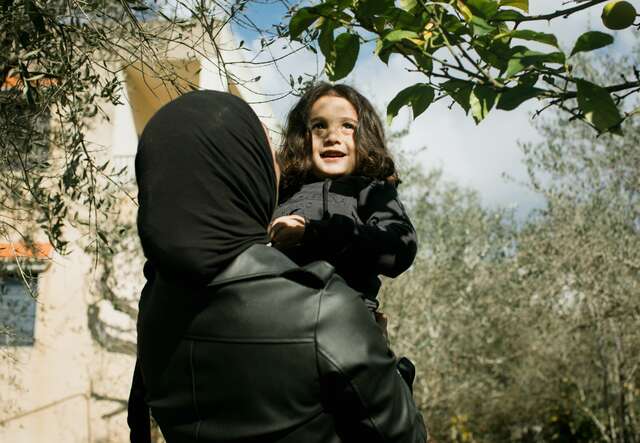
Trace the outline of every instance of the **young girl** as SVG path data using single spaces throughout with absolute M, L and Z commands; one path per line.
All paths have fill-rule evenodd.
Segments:
M 320 83 L 309 89 L 291 111 L 288 117 L 284 145 L 279 154 L 282 176 L 280 190 L 280 205 L 275 212 L 269 231 L 273 246 L 279 248 L 300 265 L 317 260 L 328 260 L 351 287 L 362 293 L 368 308 L 374 313 L 378 305 L 377 296 L 380 286 L 378 275 L 395 277 L 406 270 L 413 262 L 416 252 L 416 233 L 397 195 L 398 174 L 386 146 L 382 124 L 370 102 L 351 86 Z

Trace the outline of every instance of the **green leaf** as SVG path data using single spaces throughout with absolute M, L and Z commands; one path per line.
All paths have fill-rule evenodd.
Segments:
M 466 0 L 465 2 L 471 11 L 473 15 L 487 20 L 493 17 L 497 13 L 498 9 L 498 5 L 497 1 L 493 0 Z
M 414 99 L 411 103 L 413 114 L 414 120 L 425 111 L 432 102 L 435 96 L 433 88 L 425 84 L 420 86 L 419 90 L 416 95 Z
M 473 47 L 481 58 L 481 59 L 502 72 L 507 69 L 507 64 L 511 56 L 511 47 L 501 39 L 493 39 L 489 36 L 486 37 L 477 39 L 472 43 Z
M 359 2 L 357 8 L 357 16 L 367 17 L 368 19 L 372 19 L 374 15 L 384 14 L 390 7 L 393 7 L 393 2 L 389 0 L 365 0 Z M 413 0 L 414 6 L 417 4 L 417 0 Z M 406 2 L 408 0 L 402 0 Z
M 476 85 L 471 93 L 469 101 L 470 105 L 471 113 L 476 123 L 477 124 L 481 122 L 488 114 L 493 107 L 498 96 L 497 92 L 493 88 L 482 85 Z
M 457 16 L 450 14 L 446 14 L 442 19 L 441 23 L 441 27 L 447 30 L 449 34 L 462 36 L 468 33 L 468 28 L 465 22 L 460 20 Z
M 291 19 L 289 24 L 289 28 L 290 38 L 294 40 L 298 38 L 302 32 L 309 28 L 319 17 L 314 13 L 313 13 L 311 8 L 307 7 L 306 8 L 302 8 L 295 13 Z
M 527 0 L 500 0 L 499 3 L 500 7 L 506 6 L 509 7 L 517 8 L 523 11 L 528 13 L 529 11 L 529 1 Z
M 473 16 L 470 21 L 473 27 L 473 36 L 482 36 L 494 32 L 497 28 L 478 16 Z
M 431 72 L 433 69 L 433 60 L 431 56 L 427 54 L 419 53 L 418 53 L 414 55 L 415 60 L 418 66 L 427 72 Z
M 399 92 L 389 104 L 387 107 L 387 120 L 389 125 L 402 107 L 407 105 L 411 105 L 414 119 L 424 112 L 432 102 L 435 95 L 432 87 L 426 84 L 420 83 L 408 87 Z
M 400 0 L 399 5 L 401 9 L 408 12 L 410 11 L 417 6 L 418 3 L 417 0 Z
M 541 89 L 525 85 L 520 85 L 501 92 L 501 93 L 496 106 L 497 109 L 510 111 L 517 108 L 521 104 L 529 99 L 537 97 L 539 93 L 544 92 Z
M 533 41 L 550 45 L 558 48 L 559 46 L 557 39 L 555 35 L 546 33 L 538 32 L 530 30 L 517 30 L 506 33 L 498 35 L 494 38 L 501 38 L 506 36 L 508 37 L 526 40 Z
M 539 73 L 535 72 L 527 72 L 529 73 L 525 73 L 518 78 L 518 82 L 519 86 L 526 86 L 531 87 L 535 85 L 538 81 L 539 77 Z
M 419 34 L 413 31 L 399 30 L 393 30 L 395 31 L 388 32 L 382 39 L 377 41 L 375 52 L 382 61 L 387 65 L 390 55 L 394 52 L 392 47 L 394 43 L 397 43 L 403 40 L 407 40 L 412 41 L 420 38 Z
M 392 52 L 391 48 L 387 47 L 384 46 L 383 40 L 377 40 L 376 45 L 375 52 L 383 63 L 388 64 L 389 59 Z
M 563 52 L 544 53 L 533 51 L 523 46 L 517 46 L 512 48 L 513 52 L 509 60 L 507 70 L 505 74 L 507 78 L 512 76 L 531 66 L 539 66 L 546 63 L 563 64 L 566 60 Z
M 614 42 L 614 37 L 609 34 L 597 31 L 591 31 L 583 34 L 578 38 L 570 55 L 571 56 L 579 52 L 587 52 L 607 46 Z
M 593 125 L 599 132 L 606 132 L 616 128 L 621 123 L 622 118 L 616 105 L 608 91 L 601 87 L 585 80 L 577 80 L 577 94 L 578 106 L 587 121 Z
M 517 11 L 513 10 L 502 10 L 497 13 L 492 17 L 492 21 L 518 21 L 525 17 L 524 15 Z
M 468 22 L 472 19 L 473 15 L 471 11 L 464 1 L 460 0 L 457 0 L 455 6 L 462 16 L 464 20 Z
M 494 67 L 498 69 L 502 72 L 506 69 L 508 59 L 506 60 L 502 59 L 496 55 L 496 53 L 489 49 L 490 50 L 483 48 L 479 47 L 474 48 L 478 54 L 483 61 Z
M 335 50 L 335 62 L 332 67 L 331 72 L 328 72 L 328 76 L 331 81 L 335 81 L 343 78 L 351 72 L 358 58 L 360 44 L 358 35 L 346 32 L 337 37 L 334 42 Z
M 383 41 L 386 44 L 399 42 L 405 39 L 411 40 L 412 39 L 416 39 L 420 37 L 418 33 L 412 31 L 400 30 L 395 30 L 390 32 L 384 36 Z
M 324 56 L 327 63 L 333 63 L 335 58 L 334 35 L 334 29 L 336 26 L 335 22 L 329 21 L 325 21 L 321 28 L 320 34 L 318 38 L 318 43 L 321 51 Z
M 467 114 L 470 108 L 470 97 L 473 87 L 473 83 L 468 81 L 458 80 L 450 80 L 440 85 L 443 90 L 452 98 L 465 110 L 465 114 Z

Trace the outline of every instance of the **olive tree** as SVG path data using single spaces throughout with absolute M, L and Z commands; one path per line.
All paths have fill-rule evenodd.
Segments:
M 232 52 L 248 51 L 243 42 L 232 48 L 218 45 L 218 36 L 223 26 L 234 26 L 238 29 L 248 29 L 263 43 L 257 51 L 267 53 L 281 31 L 269 25 L 262 27 L 255 24 L 247 12 L 252 0 L 228 0 L 161 2 L 141 0 L 100 0 L 78 1 L 4 0 L 0 5 L 0 165 L 0 238 L 28 237 L 33 230 L 44 232 L 57 250 L 64 253 L 67 241 L 62 230 L 68 223 L 78 226 L 89 235 L 97 250 L 108 246 L 107 227 L 100 224 L 101 219 L 110 218 L 109 211 L 115 200 L 126 194 L 116 178 L 123 172 L 96 154 L 100 150 L 86 138 L 90 122 L 106 117 L 101 110 L 104 103 L 122 104 L 123 70 L 136 69 L 161 79 L 165 86 L 182 93 L 196 86 L 181 81 L 181 72 L 173 64 L 164 62 L 162 55 L 167 47 L 184 47 L 206 58 L 221 70 L 240 91 L 253 89 L 256 78 L 243 78 L 228 68 Z M 216 50 L 202 55 L 203 40 Z M 261 66 L 268 65 L 268 60 L 259 62 Z M 191 35 L 198 30 L 198 40 Z M 248 63 L 257 55 L 252 53 Z
M 640 402 L 640 301 L 637 296 L 640 286 L 640 181 L 639 120 L 633 117 L 623 122 L 624 138 L 607 133 L 594 140 L 591 129 L 577 121 L 567 123 L 562 115 L 551 112 L 538 126 L 544 141 L 522 145 L 533 188 L 545 197 L 546 205 L 518 223 L 510 211 L 484 208 L 474 193 L 443 181 L 437 173 L 407 172 L 403 191 L 419 234 L 420 250 L 413 268 L 399 278 L 385 281 L 382 308 L 389 316 L 393 349 L 414 359 L 419 372 L 415 392 L 436 441 L 469 442 L 525 441 L 546 442 L 556 441 L 633 443 L 638 442 Z M 594 83 L 627 68 L 635 59 L 635 54 L 628 59 L 610 59 L 600 65 L 584 60 L 575 69 Z

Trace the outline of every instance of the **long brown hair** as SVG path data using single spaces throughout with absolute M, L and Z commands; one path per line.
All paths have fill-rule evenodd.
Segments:
M 382 180 L 386 180 L 395 184 L 399 183 L 398 175 L 393 161 L 386 145 L 382 122 L 370 102 L 354 88 L 343 84 L 332 85 L 325 82 L 320 82 L 311 87 L 300 99 L 288 114 L 287 123 L 284 134 L 284 145 L 277 155 L 282 171 L 281 187 L 280 192 L 281 200 L 287 199 L 303 185 L 316 179 L 313 174 L 312 169 L 311 137 L 308 126 L 310 111 L 314 103 L 323 96 L 334 96 L 341 97 L 349 101 L 355 109 L 358 116 L 358 123 L 355 134 L 355 141 L 357 164 L 353 174 Z

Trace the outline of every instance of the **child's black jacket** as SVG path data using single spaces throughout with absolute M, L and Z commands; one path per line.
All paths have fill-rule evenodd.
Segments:
M 332 264 L 351 287 L 362 293 L 368 300 L 375 300 L 380 287 L 379 274 L 394 277 L 408 269 L 415 257 L 417 249 L 416 233 L 399 199 L 394 185 L 380 180 L 357 176 L 346 176 L 333 180 L 321 181 L 305 185 L 296 193 L 281 204 L 274 213 L 274 219 L 280 216 L 296 214 L 304 217 L 308 220 L 302 242 L 299 246 L 283 251 L 300 266 L 316 260 L 325 260 Z

